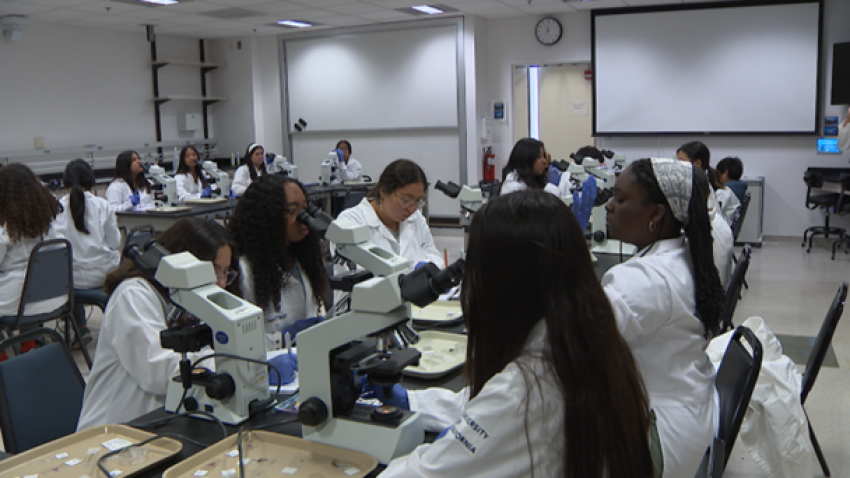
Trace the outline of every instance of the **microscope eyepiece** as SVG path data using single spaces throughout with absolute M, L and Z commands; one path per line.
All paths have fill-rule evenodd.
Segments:
M 310 203 L 307 208 L 299 212 L 296 217 L 296 220 L 301 223 L 307 225 L 310 231 L 323 237 L 331 223 L 333 222 L 333 219 L 318 207 Z
M 446 293 L 453 287 L 460 283 L 465 269 L 465 263 L 464 259 L 459 259 L 442 271 L 432 263 L 428 263 L 415 270 L 411 273 L 401 277 L 400 282 L 402 298 L 419 307 L 424 307 L 438 299 L 440 295 Z
M 434 188 L 442 192 L 451 198 L 457 198 L 462 189 L 462 187 L 451 181 L 447 183 L 443 183 L 442 181 L 438 180 Z

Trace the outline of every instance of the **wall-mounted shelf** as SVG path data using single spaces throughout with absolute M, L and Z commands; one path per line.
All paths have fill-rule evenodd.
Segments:
M 200 68 L 202 72 L 211 71 L 220 67 L 224 67 L 227 65 L 201 62 L 173 61 L 169 60 L 163 60 L 150 63 L 155 70 L 167 66 L 176 66 Z
M 206 79 L 207 73 L 225 65 L 206 62 L 204 40 L 200 39 L 199 44 L 199 62 L 186 61 L 158 60 L 156 53 L 156 41 L 151 42 L 151 61 L 153 85 L 153 100 L 155 107 L 156 139 L 162 142 L 161 119 L 161 113 L 160 108 L 162 104 L 172 101 L 198 101 L 202 103 L 203 130 L 204 138 L 209 138 L 208 109 L 209 105 L 225 100 L 225 98 L 207 96 Z M 180 66 L 200 69 L 200 80 L 201 96 L 183 95 L 161 95 L 159 89 L 159 70 L 166 66 Z
M 158 104 L 165 103 L 171 101 L 200 101 L 207 105 L 226 100 L 226 98 L 220 97 L 208 97 L 185 95 L 169 95 L 152 98 Z

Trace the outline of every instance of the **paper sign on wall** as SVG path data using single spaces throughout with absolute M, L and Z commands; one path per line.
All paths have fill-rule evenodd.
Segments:
M 569 112 L 570 116 L 588 116 L 588 105 L 586 101 L 570 101 L 570 108 Z

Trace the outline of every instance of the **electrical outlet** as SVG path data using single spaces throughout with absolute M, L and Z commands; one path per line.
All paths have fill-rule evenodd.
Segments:
M 39 136 L 35 137 L 34 138 L 34 148 L 37 149 L 44 149 L 45 147 L 45 141 L 43 137 Z

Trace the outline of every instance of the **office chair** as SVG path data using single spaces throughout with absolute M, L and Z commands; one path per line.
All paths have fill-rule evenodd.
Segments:
M 842 237 L 846 231 L 842 228 L 830 227 L 830 215 L 831 211 L 836 209 L 841 195 L 837 193 L 829 193 L 812 195 L 812 190 L 822 188 L 823 186 L 823 177 L 821 173 L 810 171 L 804 172 L 804 181 L 807 186 L 806 203 L 806 207 L 811 210 L 821 208 L 825 210 L 825 225 L 809 227 L 804 232 L 803 239 L 801 247 L 805 247 L 808 243 L 807 253 L 811 253 L 812 242 L 813 236 L 822 235 L 827 239 L 831 233 Z
M 762 345 L 754 333 L 747 327 L 739 326 L 733 334 L 716 375 L 716 386 L 720 400 L 719 427 L 717 436 L 702 462 L 696 476 L 701 478 L 722 476 L 733 448 L 759 376 L 762 362 Z M 746 349 L 744 339 L 752 352 Z
M 66 330 L 73 328 L 75 339 L 79 344 L 87 364 L 91 369 L 92 361 L 87 349 L 80 339 L 80 331 L 73 317 L 74 304 L 73 283 L 73 256 L 70 242 L 65 239 L 54 239 L 38 243 L 31 252 L 23 285 L 17 316 L 0 317 L 0 330 L 10 337 L 16 331 L 29 326 L 35 326 L 48 321 L 58 319 L 65 320 Z M 68 297 L 65 303 L 53 311 L 32 315 L 24 315 L 27 304 L 63 297 Z
M 39 328 L 12 337 L 0 342 L 0 352 L 29 340 L 48 338 L 53 341 L 47 345 L 13 357 L 0 363 L 0 428 L 6 452 L 19 453 L 29 449 L 75 432 L 83 398 L 85 383 L 68 346 L 57 332 L 46 328 Z
M 842 314 L 848 291 L 848 282 L 843 282 L 837 292 L 827 313 L 809 357 L 803 375 L 801 387 L 801 404 L 804 404 L 807 397 L 813 386 L 823 362 Z M 825 476 L 830 477 L 830 471 L 807 415 L 811 440 L 819 462 Z
M 845 173 L 841 173 L 839 179 L 841 186 L 841 193 L 836 208 L 836 212 L 841 215 L 850 213 L 850 174 Z M 845 253 L 850 252 L 850 235 L 846 234 L 841 234 L 841 237 L 833 243 L 831 259 L 834 260 L 838 249 L 842 243 L 847 243 Z
M 720 317 L 721 332 L 725 332 L 733 328 L 732 319 L 738 302 L 740 298 L 741 291 L 750 262 L 752 253 L 752 248 L 747 244 L 743 249 L 735 267 L 726 292 L 726 296 L 723 308 Z

